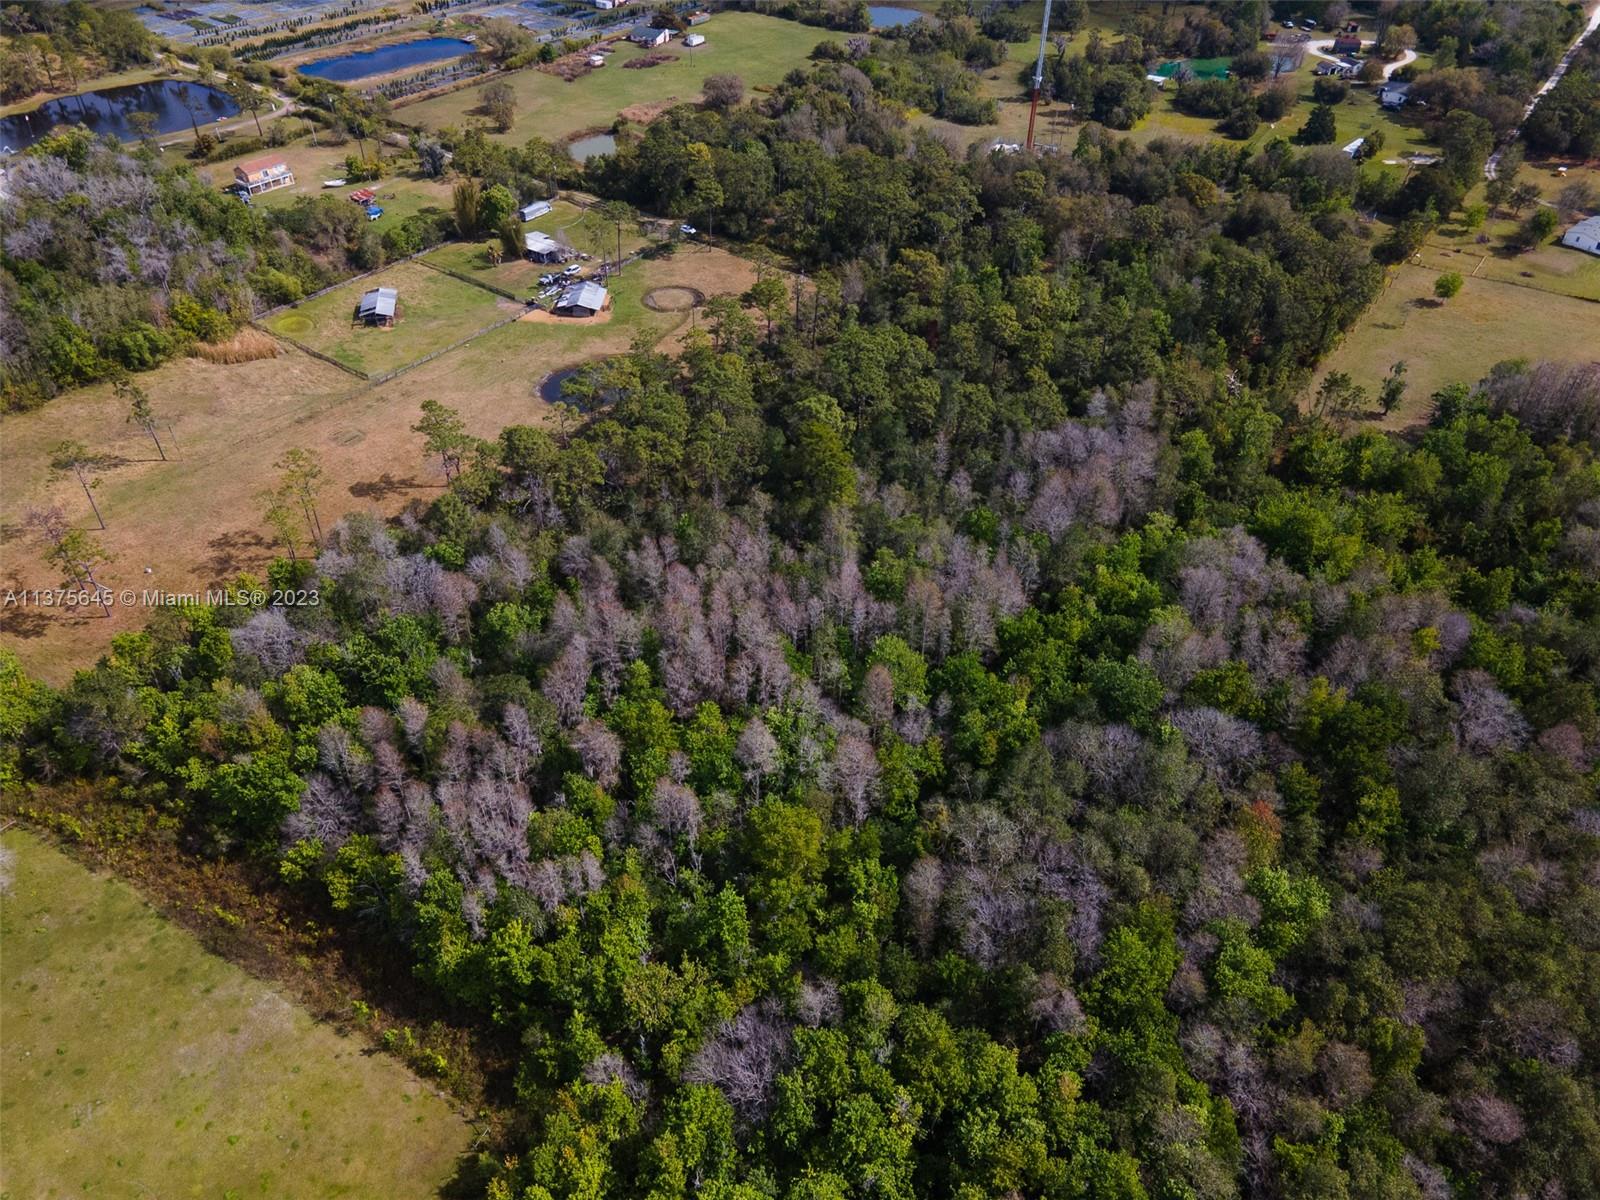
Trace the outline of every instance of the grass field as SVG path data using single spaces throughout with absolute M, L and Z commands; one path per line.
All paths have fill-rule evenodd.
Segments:
M 1571 297 L 1600 301 L 1600 257 L 1566 247 L 1553 240 L 1528 251 L 1512 250 L 1506 240 L 1519 227 L 1517 220 L 1489 220 L 1479 231 L 1468 231 L 1458 225 L 1447 224 L 1432 234 L 1421 252 L 1421 264 L 1439 271 L 1456 271 L 1469 278 L 1488 279 Z M 1488 237 L 1488 242 L 1479 243 L 1479 236 Z M 1600 323 L 1600 310 L 1595 319 Z
M 624 64 L 649 52 L 627 43 L 610 55 L 606 66 L 569 83 L 552 74 L 529 68 L 502 77 L 514 90 L 517 102 L 515 119 L 509 131 L 489 136 L 519 145 L 534 135 L 558 142 L 585 129 L 610 126 L 624 109 L 635 105 L 656 106 L 697 100 L 707 74 L 737 73 L 751 89 L 775 84 L 791 69 L 802 64 L 819 41 L 841 39 L 844 35 L 756 13 L 721 13 L 696 30 L 707 37 L 705 45 L 689 50 L 676 40 L 663 50 L 677 56 L 676 61 L 648 69 L 625 69 Z M 473 113 L 481 104 L 483 85 L 396 107 L 396 119 L 406 124 L 431 130 L 483 121 Z
M 109 527 L 93 534 L 111 557 L 100 576 L 107 587 L 191 590 L 264 568 L 282 549 L 271 542 L 257 494 L 277 481 L 273 464 L 292 446 L 318 453 L 326 475 L 319 505 L 324 524 L 356 510 L 388 518 L 413 501 L 430 502 L 445 481 L 411 429 L 423 399 L 439 399 L 459 411 L 474 436 L 493 437 L 507 424 L 542 422 L 549 411 L 536 394 L 548 374 L 601 355 L 624 351 L 641 332 L 670 350 L 696 319 L 689 314 L 650 312 L 637 301 L 653 287 L 690 286 L 707 296 L 742 293 L 755 281 L 752 264 L 717 248 L 684 243 L 669 255 L 631 264 L 611 284 L 616 303 L 607 322 L 514 322 L 375 388 L 292 348 L 277 358 L 224 366 L 184 358 L 139 377 L 160 415 L 174 423 L 175 440 L 167 439 L 172 462 L 160 462 L 147 438 L 125 421 L 125 405 L 101 384 L 64 394 L 35 412 L 6 416 L 0 445 L 0 590 L 55 587 L 59 581 L 21 529 L 22 512 L 31 504 L 61 503 L 72 521 L 95 526 L 77 484 L 49 478 L 47 448 L 66 437 L 84 440 L 110 459 L 95 495 Z M 30 673 L 59 685 L 105 650 L 113 634 L 143 627 L 150 611 L 117 605 L 110 619 L 81 610 L 0 608 L 0 632 Z M 492 302 L 494 297 L 468 284 L 449 281 Z M 409 269 L 448 279 L 414 263 Z
M 370 376 L 382 374 L 414 361 L 483 329 L 514 310 L 492 293 L 416 263 L 402 263 L 281 312 L 264 323 L 268 328 Z M 379 286 L 398 290 L 398 321 L 392 329 L 354 324 L 353 313 L 362 293 Z
M 1459 296 L 1440 304 L 1431 293 L 1438 270 L 1406 264 L 1396 270 L 1392 283 L 1322 365 L 1308 395 L 1328 371 L 1344 371 L 1374 396 L 1394 361 L 1406 361 L 1408 389 L 1405 401 L 1384 423 L 1395 428 L 1425 418 L 1430 395 L 1444 385 L 1456 382 L 1474 383 L 1499 361 L 1515 358 L 1585 360 L 1600 358 L 1594 331 L 1600 328 L 1600 305 L 1481 277 L 1467 279 Z
M 451 1177 L 469 1132 L 444 1099 L 394 1061 L 319 1024 L 257 979 L 205 951 L 190 934 L 162 918 L 125 884 L 92 873 L 26 832 L 10 831 L 3 844 L 16 854 L 16 878 L 0 909 L 5 954 L 0 993 L 5 1035 L 0 1049 L 5 1085 L 0 1111 L 6 1137 L 1 1193 L 17 1200 L 88 1196 L 141 1197 L 431 1197 Z
M 521 258 L 509 258 L 497 265 L 491 262 L 486 252 L 488 242 L 487 238 L 477 243 L 453 242 L 444 245 L 426 255 L 426 261 L 522 296 L 537 289 L 539 276 L 553 269 L 550 265 L 533 263 Z M 616 228 L 593 213 L 568 201 L 557 200 L 549 214 L 522 225 L 521 230 L 562 235 L 571 246 L 596 258 L 616 259 L 618 246 Z M 622 230 L 621 251 L 625 258 L 647 243 L 644 235 L 637 226 Z

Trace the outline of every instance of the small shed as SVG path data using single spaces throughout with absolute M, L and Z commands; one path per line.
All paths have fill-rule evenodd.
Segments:
M 1600 216 L 1591 216 L 1575 224 L 1565 232 L 1561 240 L 1562 245 L 1600 256 Z
M 522 222 L 529 222 L 547 214 L 553 210 L 550 202 L 545 200 L 538 200 L 525 205 L 519 209 L 519 216 Z
M 363 294 L 357 308 L 357 318 L 368 325 L 393 326 L 396 320 L 397 304 L 397 289 L 379 286 Z
M 530 261 L 542 263 L 560 262 L 566 255 L 565 248 L 544 232 L 531 231 L 524 234 L 524 255 Z
M 690 33 L 684 39 L 684 46 L 690 48 L 698 47 L 706 43 L 705 35 L 698 33 Z
M 697 26 L 708 22 L 711 18 L 711 12 L 704 10 L 697 10 L 690 13 L 686 19 L 689 26 Z
M 610 306 L 611 299 L 606 288 L 594 282 L 582 282 L 566 288 L 557 299 L 554 311 L 559 315 L 574 317 L 593 317 Z
M 1341 152 L 1352 159 L 1356 157 L 1365 143 L 1365 137 L 1358 137 L 1341 148 Z
M 1362 44 L 1360 37 L 1354 34 L 1340 34 L 1334 38 L 1332 45 L 1333 52 L 1337 54 L 1357 54 L 1361 52 Z
M 634 27 L 628 35 L 628 40 L 638 45 L 651 48 L 663 45 L 669 40 L 670 30 L 642 24 Z

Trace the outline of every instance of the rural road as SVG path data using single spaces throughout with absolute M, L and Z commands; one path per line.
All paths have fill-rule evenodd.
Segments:
M 1541 98 L 1555 87 L 1568 70 L 1581 45 L 1600 25 L 1600 3 L 1591 13 L 1586 26 L 1575 39 L 1557 65 L 1553 73 L 1535 93 L 1526 106 L 1516 128 L 1506 137 L 1504 145 L 1514 142 L 1522 126 Z M 1496 178 L 1499 161 L 1503 152 L 1503 147 L 1494 152 L 1486 162 L 1484 172 L 1487 179 Z
M 1334 39 L 1328 38 L 1305 43 L 1306 49 L 1314 55 L 1327 61 L 1342 62 L 1342 57 L 1328 52 L 1328 48 L 1333 45 Z M 1383 67 L 1383 78 L 1387 80 L 1395 71 L 1415 61 L 1418 56 L 1414 50 L 1406 50 L 1395 62 L 1387 64 Z M 1374 43 L 1366 43 L 1363 49 L 1370 49 Z

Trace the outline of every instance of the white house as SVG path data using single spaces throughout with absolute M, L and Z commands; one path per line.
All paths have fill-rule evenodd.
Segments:
M 1389 81 L 1384 84 L 1378 93 L 1378 100 L 1381 106 L 1386 109 L 1397 110 L 1403 108 L 1408 101 L 1412 85 L 1408 82 L 1400 81 Z
M 1592 254 L 1600 255 L 1600 216 L 1591 216 L 1575 224 L 1565 232 L 1561 241 L 1562 245 L 1585 251 Z
M 536 219 L 551 212 L 553 207 L 549 201 L 539 200 L 523 206 L 519 211 L 520 220 L 525 223 Z
M 634 27 L 628 35 L 628 40 L 634 43 L 648 48 L 652 48 L 663 45 L 669 40 L 670 34 L 668 30 L 642 24 Z

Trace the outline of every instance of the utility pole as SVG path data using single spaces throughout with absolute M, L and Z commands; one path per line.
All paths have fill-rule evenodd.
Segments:
M 1042 86 L 1051 6 L 1051 0 L 1045 0 L 1044 12 L 1035 71 L 1033 76 L 1031 102 L 1026 142 L 1026 148 L 1031 154 L 1034 144 L 1034 132 L 1036 115 Z

